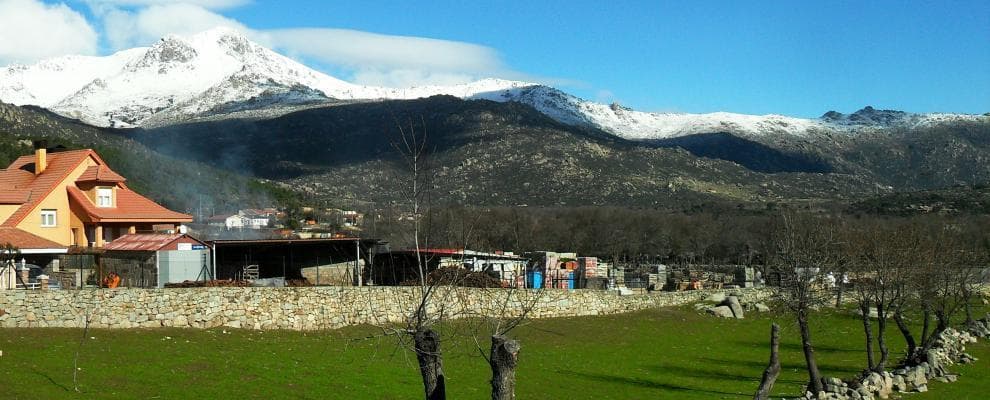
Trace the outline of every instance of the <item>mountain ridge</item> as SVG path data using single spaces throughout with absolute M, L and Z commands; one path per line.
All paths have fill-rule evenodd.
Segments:
M 18 105 L 37 105 L 96 126 L 113 127 L 164 126 L 197 120 L 250 117 L 253 110 L 262 119 L 323 103 L 362 102 L 423 98 L 435 95 L 449 95 L 468 100 L 487 100 L 528 104 L 548 116 L 566 124 L 598 129 L 629 140 L 653 140 L 720 132 L 753 137 L 778 134 L 796 136 L 818 135 L 823 133 L 853 134 L 895 126 L 916 127 L 950 122 L 990 120 L 986 115 L 935 113 L 928 114 L 892 113 L 861 113 L 868 108 L 846 115 L 832 111 L 815 120 L 775 115 L 750 115 L 721 112 L 702 114 L 640 112 L 615 104 L 607 105 L 584 100 L 552 87 L 534 83 L 496 79 L 485 79 L 460 85 L 389 88 L 355 85 L 316 71 L 249 40 L 233 29 L 219 28 L 187 37 L 170 35 L 151 46 L 124 50 L 105 57 L 70 56 L 47 60 L 28 66 L 16 65 L 0 69 L 0 100 Z

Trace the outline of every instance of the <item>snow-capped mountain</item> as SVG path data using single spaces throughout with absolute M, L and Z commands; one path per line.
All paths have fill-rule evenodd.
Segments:
M 865 109 L 849 115 L 830 112 L 818 119 L 805 119 L 774 115 L 761 116 L 727 113 L 696 114 L 639 112 L 615 104 L 607 105 L 587 101 L 548 86 L 525 82 L 496 79 L 486 79 L 461 85 L 390 88 L 355 85 L 318 72 L 249 40 L 237 32 L 226 28 L 218 28 L 188 37 L 168 36 L 152 46 L 125 50 L 106 57 L 67 56 L 43 61 L 33 65 L 13 65 L 0 70 L 0 101 L 21 105 L 36 105 L 94 125 L 122 127 L 166 125 L 196 118 L 248 112 L 275 114 L 287 112 L 302 106 L 338 101 L 368 101 L 384 99 L 411 99 L 443 94 L 468 99 L 522 102 L 563 123 L 597 128 L 628 139 L 658 139 L 713 132 L 727 132 L 748 135 L 782 134 L 803 135 L 823 130 L 849 132 L 901 124 L 906 125 L 930 124 L 948 120 L 989 118 L 984 116 L 949 114 L 912 114 Z

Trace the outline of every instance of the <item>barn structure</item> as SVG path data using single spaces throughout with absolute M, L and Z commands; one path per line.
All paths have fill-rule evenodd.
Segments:
M 103 275 L 114 272 L 121 276 L 121 286 L 128 287 L 160 288 L 169 283 L 180 283 L 186 281 L 198 281 L 211 280 L 215 274 L 211 261 L 209 245 L 187 234 L 177 233 L 143 233 L 124 235 L 107 244 L 104 248 L 105 252 L 99 256 L 99 273 Z
M 275 278 L 283 278 L 289 281 L 300 281 L 305 280 L 308 284 L 345 286 L 369 284 L 365 280 L 365 267 L 371 265 L 378 247 L 384 243 L 374 239 L 348 238 L 313 238 L 309 239 L 217 240 L 208 242 L 214 250 L 214 262 L 216 266 L 217 279 L 249 280 Z

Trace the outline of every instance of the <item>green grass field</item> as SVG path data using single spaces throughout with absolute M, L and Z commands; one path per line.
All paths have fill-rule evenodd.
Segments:
M 310 332 L 223 330 L 91 330 L 79 352 L 78 387 L 81 393 L 75 392 L 71 370 L 82 332 L 77 329 L 0 329 L 0 399 L 136 398 L 141 399 L 258 399 L 281 398 L 314 399 L 415 399 L 422 394 L 414 357 L 392 337 L 376 336 L 380 331 L 365 326 L 332 331 Z M 770 316 L 753 314 L 744 320 L 722 320 L 698 314 L 686 307 L 608 316 L 535 320 L 512 333 L 522 342 L 517 393 L 519 399 L 750 399 L 767 360 Z M 844 377 L 855 375 L 864 366 L 861 326 L 853 315 L 826 313 L 812 321 L 819 364 L 826 375 Z M 465 321 L 446 326 L 442 331 L 449 339 L 444 344 L 449 399 L 488 399 L 489 370 L 467 331 L 472 327 Z M 972 365 L 952 367 L 961 375 L 958 383 L 932 383 L 928 393 L 904 396 L 913 399 L 984 399 L 990 382 L 990 346 L 981 342 L 968 350 L 981 361 Z M 774 390 L 777 396 L 797 396 L 805 376 L 796 325 L 777 315 L 782 327 L 782 373 Z M 901 355 L 903 344 L 896 331 L 891 332 L 893 358 Z

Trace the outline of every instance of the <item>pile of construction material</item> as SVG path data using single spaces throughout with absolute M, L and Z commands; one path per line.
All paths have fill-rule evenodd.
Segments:
M 191 281 L 187 280 L 180 283 L 168 283 L 163 286 L 166 288 L 184 288 L 207 287 L 248 287 L 252 286 L 250 281 L 242 280 L 222 280 L 200 281 Z
M 688 265 L 665 267 L 666 287 L 673 290 L 718 289 L 740 287 L 753 287 L 756 274 L 754 268 L 741 265 L 698 265 L 690 264 Z

